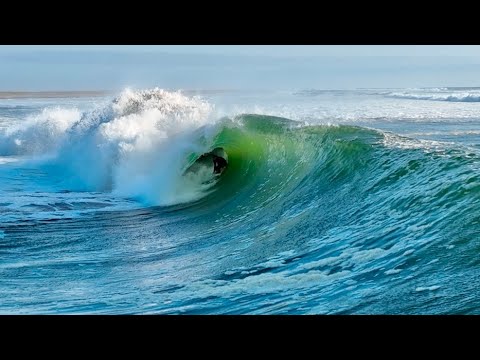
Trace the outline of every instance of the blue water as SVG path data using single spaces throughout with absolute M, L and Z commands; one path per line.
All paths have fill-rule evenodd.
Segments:
M 0 100 L 0 313 L 57 314 L 61 313 L 258 314 L 463 314 L 480 312 L 478 291 L 480 235 L 480 102 L 475 101 L 478 89 L 443 88 L 439 89 L 399 89 L 344 91 L 298 90 L 273 92 L 230 92 L 183 94 L 156 89 L 141 91 L 126 90 L 116 96 L 86 99 L 30 99 Z M 218 177 L 206 165 L 200 173 L 184 173 L 201 154 L 221 146 L 228 155 L 228 168 Z

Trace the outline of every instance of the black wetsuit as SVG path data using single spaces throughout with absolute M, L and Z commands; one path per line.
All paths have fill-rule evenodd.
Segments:
M 219 156 L 215 156 L 215 154 L 213 159 L 214 169 L 214 173 L 218 174 L 222 172 L 225 167 L 226 169 L 227 163 L 227 161 L 223 158 Z

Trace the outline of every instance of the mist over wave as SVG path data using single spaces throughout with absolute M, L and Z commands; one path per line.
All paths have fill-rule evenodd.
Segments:
M 192 138 L 194 131 L 205 125 L 212 125 L 216 122 L 210 116 L 212 105 L 198 98 L 185 96 L 178 92 L 170 92 L 160 89 L 137 91 L 126 89 L 107 106 L 83 113 L 76 109 L 48 108 L 18 125 L 6 129 L 1 136 L 0 156 L 13 155 L 43 155 L 50 159 L 44 163 L 49 171 L 63 178 L 64 186 L 70 190 L 97 191 L 111 191 L 122 196 L 138 198 L 150 204 L 164 204 L 180 200 L 175 194 L 182 170 L 184 170 L 186 152 L 199 150 Z M 203 130 L 207 136 L 209 129 Z
M 0 156 L 17 155 L 28 155 L 43 154 L 57 150 L 64 140 L 67 132 L 75 123 L 79 121 L 82 115 L 80 111 L 74 108 L 65 108 L 55 107 L 53 108 L 46 108 L 42 110 L 40 114 L 31 115 L 23 122 L 7 128 L 2 133 L 0 130 Z

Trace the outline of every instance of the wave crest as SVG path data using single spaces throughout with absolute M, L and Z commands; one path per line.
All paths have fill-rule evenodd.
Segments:
M 39 113 L 29 117 L 23 122 L 10 127 L 0 133 L 0 156 L 40 154 L 51 152 L 58 148 L 64 139 L 66 133 L 81 117 L 81 112 L 75 108 L 64 108 L 57 107 L 44 109 Z
M 76 191 L 112 191 L 126 197 L 138 198 L 150 204 L 163 204 L 175 201 L 176 187 L 176 178 L 181 174 L 187 152 L 198 150 L 198 146 L 191 139 L 194 132 L 203 126 L 215 123 L 210 116 L 214 106 L 198 97 L 188 97 L 178 92 L 171 92 L 157 88 L 149 90 L 139 91 L 127 89 L 111 102 L 92 111 L 82 113 L 76 109 L 47 109 L 16 127 L 8 128 L 0 135 L 1 142 L 0 155 L 50 155 L 50 159 L 45 163 L 45 169 L 52 175 L 58 177 L 60 182 L 65 189 Z
M 451 102 L 480 102 L 480 92 L 460 93 L 443 93 L 437 92 L 429 94 L 421 93 L 399 92 L 390 92 L 390 93 L 383 94 L 388 97 L 401 99 L 422 100 L 442 101 Z

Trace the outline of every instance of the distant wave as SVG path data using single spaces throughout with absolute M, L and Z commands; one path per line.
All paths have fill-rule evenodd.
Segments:
M 370 95 L 379 95 L 391 98 L 417 100 L 443 101 L 450 102 L 480 102 L 480 89 L 476 88 L 455 88 L 439 87 L 437 88 L 415 88 L 400 90 L 402 89 L 392 89 L 381 91 L 375 91 L 371 89 L 353 90 L 336 90 L 314 89 L 304 89 L 293 92 L 293 95 L 305 97 L 315 97 L 323 95 L 343 95 L 347 93 L 353 92 L 357 94 Z
M 470 93 L 454 93 L 450 92 L 444 93 L 437 92 L 433 93 L 420 93 L 398 92 L 391 92 L 382 94 L 388 97 L 402 99 L 423 100 L 442 101 L 451 102 L 480 102 L 480 92 Z
M 337 95 L 339 94 L 343 94 L 347 92 L 350 92 L 352 90 L 336 90 L 316 89 L 302 89 L 304 90 L 300 90 L 293 92 L 293 95 L 302 96 L 310 96 L 312 97 L 321 95 L 326 94 L 333 94 Z

